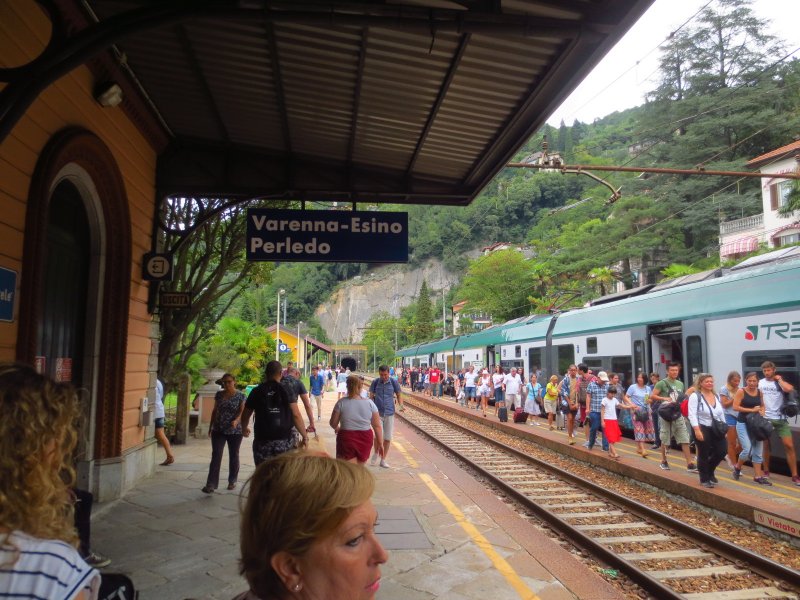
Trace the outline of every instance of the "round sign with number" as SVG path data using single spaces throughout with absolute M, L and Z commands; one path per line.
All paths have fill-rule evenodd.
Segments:
M 289 351 L 289 347 L 285 344 L 281 343 L 279 346 L 279 351 L 282 352 L 287 352 Z

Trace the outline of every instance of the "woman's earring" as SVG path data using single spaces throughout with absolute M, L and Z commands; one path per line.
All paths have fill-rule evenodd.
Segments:
M 298 583 L 294 586 L 293 591 L 298 592 L 302 589 L 302 584 L 300 583 Z

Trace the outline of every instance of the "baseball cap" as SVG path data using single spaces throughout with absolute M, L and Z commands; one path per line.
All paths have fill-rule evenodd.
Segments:
M 608 382 L 609 378 L 606 372 L 604 371 L 600 371 L 597 376 L 601 381 Z

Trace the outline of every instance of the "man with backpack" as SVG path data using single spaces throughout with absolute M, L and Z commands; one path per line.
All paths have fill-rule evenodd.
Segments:
M 247 398 L 241 422 L 245 438 L 250 436 L 249 419 L 255 414 L 254 429 L 253 454 L 256 467 L 268 458 L 281 454 L 298 446 L 297 435 L 301 440 L 299 446 L 307 445 L 308 438 L 301 413 L 297 404 L 297 396 L 290 393 L 288 387 L 280 384 L 282 367 L 279 361 L 270 361 L 265 367 L 265 381 L 254 389 Z
M 671 442 L 671 436 L 680 445 L 686 461 L 688 472 L 697 473 L 697 467 L 692 461 L 689 432 L 686 422 L 681 413 L 681 403 L 685 394 L 685 388 L 683 382 L 678 379 L 680 371 L 680 362 L 670 362 L 667 366 L 667 377 L 658 382 L 650 395 L 650 400 L 661 403 L 658 413 L 661 456 L 660 469 L 665 470 L 670 470 L 666 452 Z M 668 405 L 673 414 L 665 417 L 664 413 L 668 412 L 664 405 Z
M 796 455 L 791 432 L 786 416 L 783 410 L 786 395 L 793 391 L 794 387 L 779 374 L 774 363 L 770 361 L 766 361 L 760 366 L 765 377 L 759 381 L 758 388 L 761 393 L 765 407 L 765 417 L 772 423 L 775 432 L 782 442 L 786 453 L 786 460 L 789 466 L 792 477 L 792 482 L 800 487 L 800 479 L 798 472 Z M 763 450 L 763 476 L 769 479 L 770 445 L 770 440 L 766 440 Z

